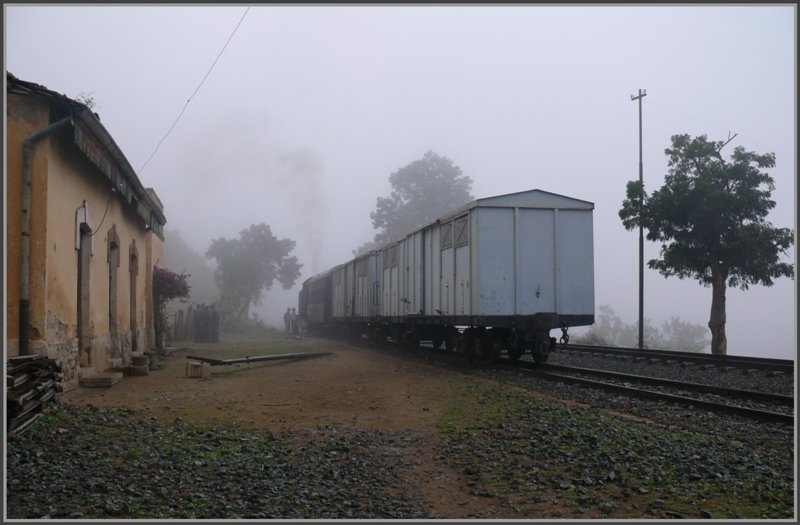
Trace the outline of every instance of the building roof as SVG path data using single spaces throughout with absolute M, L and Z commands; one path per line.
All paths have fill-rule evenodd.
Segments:
M 67 116 L 71 117 L 75 145 L 94 166 L 108 178 L 111 185 L 133 208 L 149 227 L 163 239 L 163 227 L 166 221 L 161 203 L 152 188 L 145 188 L 127 159 L 111 135 L 101 123 L 98 115 L 92 111 L 87 105 L 35 83 L 21 80 L 7 71 L 7 92 L 41 96 L 49 99 L 55 110 L 56 119 Z

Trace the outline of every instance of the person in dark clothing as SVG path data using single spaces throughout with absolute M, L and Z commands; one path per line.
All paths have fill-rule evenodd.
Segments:
M 300 333 L 299 326 L 299 321 L 298 316 L 295 310 L 295 308 L 291 308 L 290 320 L 291 330 L 291 334 L 299 337 Z
M 283 317 L 285 324 L 285 329 L 287 333 L 288 334 L 292 335 L 291 324 L 291 309 L 287 307 L 287 309 Z

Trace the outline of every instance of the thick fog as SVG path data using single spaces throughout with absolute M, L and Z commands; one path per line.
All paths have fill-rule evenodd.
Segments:
M 479 198 L 536 188 L 594 202 L 595 305 L 609 305 L 628 324 L 638 319 L 638 232 L 625 231 L 618 216 L 628 180 L 638 179 L 638 104 L 630 98 L 643 88 L 643 158 L 645 187 L 649 192 L 661 186 L 668 165 L 664 150 L 674 134 L 706 135 L 714 141 L 738 134 L 723 152 L 726 159 L 737 145 L 759 153 L 776 153 L 774 207 L 769 219 L 775 226 L 796 227 L 796 8 L 792 6 L 343 6 L 253 6 L 241 20 L 248 6 L 15 6 L 5 6 L 6 71 L 72 97 L 90 93 L 101 119 L 147 187 L 154 187 L 164 204 L 168 230 L 177 231 L 196 252 L 203 254 L 214 237 L 234 237 L 250 224 L 266 222 L 278 238 L 294 238 L 303 274 L 290 292 L 276 283 L 255 311 L 276 326 L 287 306 L 295 306 L 302 280 L 349 259 L 353 250 L 374 236 L 370 215 L 379 196 L 389 196 L 389 175 L 431 150 L 452 160 L 473 181 L 472 194 Z M 727 291 L 728 353 L 793 358 L 796 352 L 795 281 L 780 278 L 773 287 Z M 668 279 L 645 269 L 645 316 L 658 326 L 673 316 L 706 326 L 712 291 L 691 280 Z M 218 61 L 152 159 L 141 169 L 218 57 Z M 657 257 L 659 246 L 646 241 L 645 258 Z

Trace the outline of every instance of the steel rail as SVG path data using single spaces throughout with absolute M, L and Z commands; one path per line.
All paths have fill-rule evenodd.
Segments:
M 569 344 L 558 344 L 555 348 L 562 350 L 570 350 L 621 355 L 630 355 L 661 359 L 673 359 L 677 360 L 710 363 L 720 366 L 732 366 L 742 368 L 751 368 L 789 372 L 794 371 L 795 360 L 764 358 L 749 356 L 726 356 L 667 350 L 644 349 L 620 347 L 611 347 L 591 345 Z
M 693 383 L 649 376 L 645 376 L 570 366 L 546 364 L 536 365 L 524 361 L 520 366 L 524 368 L 532 368 L 538 366 L 540 370 L 546 370 L 572 372 L 627 381 L 633 381 L 705 393 L 709 393 L 722 396 L 739 398 L 749 400 L 756 400 L 788 406 L 794 406 L 794 396 L 759 391 L 735 389 L 699 383 Z
M 795 415 L 721 403 L 673 394 L 666 393 L 588 379 L 552 372 L 535 367 L 521 366 L 515 364 L 510 366 L 518 370 L 524 370 L 545 379 L 583 385 L 647 398 L 670 401 L 677 403 L 703 407 L 711 410 L 737 414 L 752 418 L 768 421 L 793 424 Z
M 231 365 L 235 364 L 256 362 L 287 359 L 296 360 L 317 357 L 331 354 L 333 352 L 317 352 L 313 353 L 298 353 L 258 356 L 248 356 L 243 358 L 219 359 L 197 356 L 193 356 L 187 355 L 186 358 L 208 363 L 214 366 Z

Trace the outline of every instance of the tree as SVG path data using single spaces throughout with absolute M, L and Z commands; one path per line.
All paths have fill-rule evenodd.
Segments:
M 626 198 L 619 213 L 625 228 L 631 230 L 641 225 L 647 232 L 647 240 L 661 242 L 660 258 L 648 261 L 648 266 L 659 271 L 664 276 L 690 277 L 712 288 L 712 303 L 708 326 L 711 332 L 711 349 L 713 354 L 725 354 L 727 349 L 725 304 L 727 286 L 738 287 L 745 290 L 752 284 L 771 286 L 775 277 L 794 277 L 793 264 L 780 261 L 780 257 L 793 245 L 793 231 L 788 228 L 775 228 L 765 218 L 776 203 L 770 198 L 775 182 L 763 169 L 775 167 L 774 153 L 761 155 L 736 147 L 727 162 L 720 152 L 729 141 L 708 141 L 705 135 L 693 138 L 685 134 L 672 136 L 672 147 L 665 150 L 669 158 L 668 170 L 663 187 L 649 196 L 638 181 L 628 182 Z
M 390 197 L 378 197 L 375 211 L 370 214 L 374 228 L 378 230 L 372 243 L 367 243 L 357 250 L 358 253 L 396 240 L 406 234 L 448 212 L 458 208 L 473 199 L 470 193 L 473 179 L 463 175 L 461 169 L 448 158 L 440 156 L 432 151 L 428 151 L 424 156 L 391 174 L 389 178 L 392 189 Z
M 625 324 L 620 317 L 616 315 L 612 308 L 607 305 L 600 305 L 598 314 L 592 327 L 588 332 L 573 339 L 574 343 L 617 346 L 624 347 L 632 347 L 637 345 L 638 335 L 638 324 Z M 662 341 L 661 334 L 651 323 L 650 319 L 644 319 L 644 348 L 661 348 Z
M 180 268 L 187 272 L 188 281 L 192 290 L 192 301 L 198 303 L 212 304 L 219 300 L 220 292 L 214 276 L 214 271 L 202 254 L 197 252 L 187 244 L 178 231 L 166 230 L 165 234 L 169 247 L 165 250 L 164 265 L 169 268 Z M 175 305 L 168 303 L 168 307 L 174 307 Z
M 232 320 L 245 321 L 249 319 L 249 306 L 260 304 L 262 291 L 269 290 L 276 279 L 281 283 L 284 289 L 290 289 L 300 274 L 301 265 L 295 256 L 288 256 L 297 243 L 289 238 L 277 239 L 272 233 L 269 225 L 262 223 L 241 231 L 238 239 L 221 238 L 213 240 L 205 256 L 216 259 L 217 265 L 214 275 L 221 292 L 220 305 L 221 316 L 228 321 Z
M 663 344 L 659 348 L 666 350 L 671 350 L 689 352 L 700 352 L 707 346 L 708 341 L 705 337 L 706 332 L 703 326 L 687 322 L 681 321 L 679 317 L 671 317 L 670 321 L 663 323 L 661 331 Z
M 705 329 L 700 325 L 682 321 L 679 317 L 672 317 L 669 322 L 664 322 L 661 329 L 652 325 L 650 319 L 644 318 L 644 342 L 643 347 L 651 349 L 670 350 L 693 352 L 701 352 L 707 344 L 705 337 Z M 626 324 L 618 317 L 610 306 L 601 305 L 592 328 L 587 332 L 574 338 L 574 343 L 618 346 L 623 347 L 635 347 L 638 343 L 638 323 Z
M 165 330 L 167 322 L 167 312 L 166 305 L 169 301 L 180 298 L 187 298 L 190 294 L 191 288 L 187 281 L 189 275 L 182 272 L 178 274 L 167 269 L 155 266 L 153 275 L 154 328 L 157 348 L 163 349 L 163 343 Z
M 87 106 L 90 110 L 94 110 L 96 103 L 93 92 L 81 92 L 74 98 L 79 102 Z

